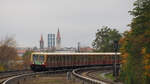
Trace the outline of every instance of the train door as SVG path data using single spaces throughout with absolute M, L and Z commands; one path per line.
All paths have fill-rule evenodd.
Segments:
M 80 56 L 76 55 L 76 66 L 79 66 L 79 57 Z
M 76 66 L 77 62 L 76 64 L 76 55 L 73 55 L 73 66 Z
M 70 58 L 71 56 L 70 62 L 71 60 L 71 66 L 73 66 L 73 56 L 71 54 Z
M 64 66 L 67 66 L 67 62 L 65 61 L 67 61 L 66 57 L 67 58 L 65 54 L 64 57 Z
M 79 55 L 79 60 L 78 58 L 79 62 L 79 66 L 83 65 L 82 64 L 82 55 Z
M 55 67 L 55 56 L 52 56 L 52 67 Z
M 59 59 L 59 55 L 55 55 L 55 67 L 56 67 L 60 66 L 58 64 Z
M 70 66 L 71 62 L 70 64 L 70 56 L 68 54 L 67 59 L 67 66 Z
M 96 66 L 98 63 L 98 59 L 99 61 L 97 54 L 96 56 L 96 60 L 95 58 L 96 62 Z
M 92 56 L 94 57 L 94 65 L 96 65 L 97 61 L 96 57 L 97 59 L 97 56 L 96 55 Z
M 66 66 L 69 66 L 69 57 L 70 56 L 66 55 Z
M 82 55 L 79 55 L 79 66 L 83 66 L 82 65 L 83 60 Z
M 61 67 L 62 59 L 61 61 L 61 56 L 59 56 L 59 60 L 58 63 L 59 67 Z
M 46 58 L 47 58 L 46 61 L 47 59 L 46 63 L 49 68 L 51 66 L 51 62 L 50 57 L 48 54 Z
M 87 65 L 86 64 L 86 57 L 87 56 L 83 55 L 83 66 Z
M 72 66 L 72 55 L 70 55 L 70 66 Z
M 62 63 L 63 63 L 62 59 L 62 55 L 60 55 L 60 63 L 59 61 L 60 67 L 62 67 Z

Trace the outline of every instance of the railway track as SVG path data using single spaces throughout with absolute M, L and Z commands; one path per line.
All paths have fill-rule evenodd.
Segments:
M 15 76 L 23 74 L 32 73 L 32 71 L 28 70 L 15 70 L 17 71 L 12 71 L 0 72 L 0 84 L 1 84 L 6 80 L 14 76 Z
M 77 79 L 83 82 L 83 83 L 92 84 L 123 84 L 119 82 L 114 82 L 113 80 L 105 78 L 105 76 L 104 75 L 112 72 L 112 67 L 101 67 L 99 68 L 91 68 L 85 69 L 87 68 L 83 69 L 78 69 L 73 71 L 73 76 Z
M 91 70 L 81 73 L 82 76 L 86 77 L 100 81 L 102 81 L 106 83 L 107 84 L 117 84 L 112 81 L 107 79 L 106 79 L 103 77 L 98 76 L 98 73 L 100 76 L 100 74 L 112 72 L 109 70 L 103 70 L 105 71 L 97 70 Z
M 83 82 L 83 84 L 87 84 L 85 83 L 90 84 L 109 84 L 101 80 L 98 80 L 94 78 L 90 77 L 87 75 L 85 75 L 91 73 L 87 71 L 98 70 L 110 70 L 113 68 L 111 67 L 91 67 L 93 68 L 89 68 L 79 69 L 73 70 L 72 74 L 74 79 L 77 80 L 79 80 Z M 86 74 L 82 75 L 83 72 L 88 72 Z
M 80 80 L 84 84 L 88 83 L 87 84 L 91 83 L 89 84 L 93 83 L 91 84 L 113 84 L 115 83 L 111 83 L 107 81 L 101 80 L 103 79 L 99 79 L 95 76 L 100 72 L 98 71 L 107 72 L 104 70 L 110 70 L 113 68 L 111 67 L 98 67 L 94 68 L 85 68 L 72 70 L 73 69 L 67 70 L 69 69 L 63 70 L 52 71 L 38 72 L 33 72 L 29 71 L 23 72 L 18 73 L 20 72 L 4 73 L 6 74 L 2 73 L 0 73 L 4 75 L 2 76 L 0 76 L 0 80 L 1 80 L 0 84 L 12 84 L 13 81 L 13 84 L 21 84 L 27 81 L 31 81 L 35 79 L 32 79 L 36 77 L 36 75 L 45 76 L 54 74 L 58 74 L 63 72 L 63 73 L 65 72 L 72 71 L 72 77 L 71 78 L 71 79 L 75 79 Z
M 111 72 L 112 71 L 112 67 L 98 67 L 100 68 L 96 67 L 94 68 L 89 68 L 79 69 L 73 70 L 72 74 L 73 74 L 74 79 L 75 79 L 79 80 L 83 82 L 83 84 L 85 83 L 86 84 L 86 83 L 89 84 L 123 84 L 119 82 L 115 82 L 109 79 L 106 79 L 104 76 L 106 74 Z M 99 75 L 101 75 L 99 74 L 103 75 L 103 77 L 101 76 L 97 76 Z
M 27 81 L 30 81 L 37 76 L 46 76 L 50 74 L 57 74 L 67 72 L 72 70 L 66 69 L 68 70 L 63 70 L 51 71 L 37 72 L 25 72 L 19 73 L 15 72 L 18 73 L 16 75 L 12 74 L 8 76 L 2 77 L 0 80 L 1 80 L 0 84 L 22 84 Z

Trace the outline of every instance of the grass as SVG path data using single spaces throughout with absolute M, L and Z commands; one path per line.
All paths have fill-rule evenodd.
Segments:
M 102 79 L 100 80 L 104 80 L 105 79 L 101 76 L 102 72 L 99 72 L 97 76 L 97 78 Z
M 82 83 L 71 81 L 73 80 L 68 80 L 66 79 L 66 75 L 64 74 L 56 74 L 58 75 L 54 75 L 46 77 L 36 77 L 36 78 L 31 81 L 33 82 L 25 83 L 26 84 L 80 84 Z
M 114 81 L 116 79 L 114 78 L 112 73 L 107 73 L 109 74 L 105 74 L 105 77 Z

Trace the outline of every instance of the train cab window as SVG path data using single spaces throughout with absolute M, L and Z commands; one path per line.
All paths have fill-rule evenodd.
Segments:
M 39 61 L 43 62 L 44 60 L 44 56 L 42 55 L 39 56 Z
M 33 61 L 37 61 L 38 59 L 38 55 L 33 55 Z

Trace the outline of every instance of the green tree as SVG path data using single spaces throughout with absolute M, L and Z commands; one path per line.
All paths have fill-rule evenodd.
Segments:
M 127 33 L 123 39 L 122 44 L 121 50 L 122 56 L 122 63 L 121 78 L 124 82 L 126 84 L 150 84 L 150 0 L 137 0 L 136 2 L 135 0 L 134 6 L 135 8 L 131 11 L 130 12 L 134 17 L 131 24 L 130 23 L 131 29 L 128 33 Z
M 112 29 L 106 26 L 104 26 L 99 30 L 98 28 L 96 35 L 96 37 L 92 44 L 92 45 L 96 52 L 113 52 L 114 51 L 113 48 L 113 44 L 114 40 L 120 40 L 121 36 L 121 35 L 116 29 Z

